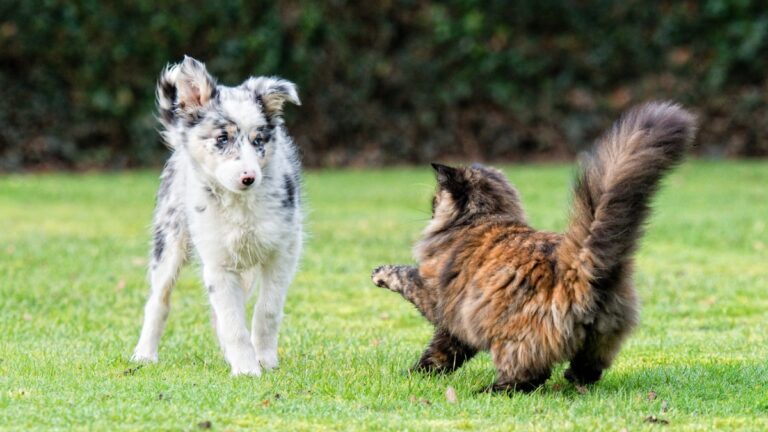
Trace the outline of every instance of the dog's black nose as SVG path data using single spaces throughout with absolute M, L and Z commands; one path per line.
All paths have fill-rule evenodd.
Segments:
M 241 179 L 242 184 L 249 186 L 254 183 L 255 179 L 253 176 L 245 176 L 241 177 Z

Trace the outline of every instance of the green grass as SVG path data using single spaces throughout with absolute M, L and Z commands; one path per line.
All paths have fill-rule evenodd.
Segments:
M 655 430 L 768 429 L 768 162 L 690 162 L 670 177 L 655 203 L 655 211 L 637 261 L 637 287 L 643 304 L 641 324 L 603 380 L 582 395 L 563 379 L 561 366 L 544 388 L 531 395 L 498 396 L 476 395 L 472 392 L 494 380 L 493 366 L 485 353 L 451 376 L 425 377 L 403 372 L 417 357 L 430 336 L 430 326 L 399 296 L 371 286 L 368 273 L 378 263 L 411 262 L 410 248 L 427 221 L 432 176 L 426 168 L 371 171 L 321 171 L 306 174 L 307 229 L 310 233 L 301 269 L 290 291 L 281 338 L 281 368 L 258 378 L 230 378 L 210 325 L 209 308 L 194 265 L 185 271 L 173 296 L 173 308 L 160 352 L 161 363 L 136 369 L 128 360 L 140 328 L 146 290 L 145 273 L 149 228 L 158 173 L 20 175 L 0 178 L 0 429 L 195 430 L 206 420 L 216 429 L 315 430 L 329 429 L 465 430 Z M 521 191 L 531 223 L 540 229 L 558 230 L 564 227 L 572 168 L 565 166 L 510 166 L 505 170 Z M 456 388 L 458 404 L 447 403 L 446 387 Z M 669 422 L 668 426 L 643 421 L 651 415 Z

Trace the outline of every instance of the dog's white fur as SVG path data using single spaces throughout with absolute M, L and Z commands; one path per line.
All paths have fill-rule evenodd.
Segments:
M 170 294 L 181 267 L 186 261 L 190 242 L 201 261 L 203 276 L 213 310 L 213 320 L 220 343 L 233 375 L 260 375 L 262 370 L 277 367 L 277 339 L 287 290 L 296 270 L 302 247 L 302 213 L 299 205 L 300 167 L 295 148 L 283 125 L 282 108 L 284 101 L 299 104 L 295 84 L 278 78 L 251 78 L 235 88 L 217 85 L 202 63 L 186 56 L 183 62 L 166 68 L 158 81 L 157 100 L 160 120 L 164 127 L 163 137 L 173 152 L 162 174 L 154 217 L 154 243 L 149 274 L 151 291 L 145 307 L 144 324 L 132 358 L 136 361 L 157 362 L 159 341 L 169 312 Z M 260 286 L 250 332 L 246 326 L 245 304 L 256 283 Z

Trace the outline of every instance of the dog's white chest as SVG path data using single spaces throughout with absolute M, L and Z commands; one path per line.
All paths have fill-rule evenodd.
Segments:
M 233 270 L 244 270 L 267 262 L 285 243 L 287 239 L 292 238 L 291 233 L 300 228 L 291 218 L 287 218 L 285 213 L 266 205 L 255 205 L 245 202 L 217 204 L 210 203 L 201 213 L 193 209 L 191 232 L 193 238 L 197 238 L 196 242 L 200 255 L 213 255 L 220 264 Z

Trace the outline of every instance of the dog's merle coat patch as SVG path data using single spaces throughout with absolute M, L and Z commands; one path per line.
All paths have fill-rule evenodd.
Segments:
M 142 361 L 156 361 L 158 344 L 168 312 L 170 293 L 180 269 L 188 257 L 188 245 L 193 246 L 202 264 L 203 278 L 213 309 L 214 321 L 222 348 L 234 374 L 259 375 L 262 369 L 277 366 L 277 335 L 287 288 L 295 272 L 302 247 L 302 212 L 298 203 L 301 170 L 297 151 L 285 128 L 282 113 L 284 102 L 299 104 L 295 84 L 275 77 L 253 77 L 236 87 L 219 86 L 202 63 L 187 57 L 184 62 L 164 68 L 156 88 L 158 119 L 163 126 L 162 137 L 173 152 L 162 173 L 155 211 L 150 272 L 151 292 L 145 308 L 144 327 L 132 358 Z M 245 301 L 256 283 L 261 285 L 249 338 L 245 319 Z
M 155 261 L 159 261 L 161 259 L 165 246 L 165 233 L 162 227 L 157 227 L 154 232 L 153 255 Z
M 285 197 L 282 202 L 282 206 L 286 208 L 291 208 L 295 207 L 296 203 L 296 198 L 297 192 L 296 185 L 290 175 L 286 174 L 284 176 L 284 187 Z

